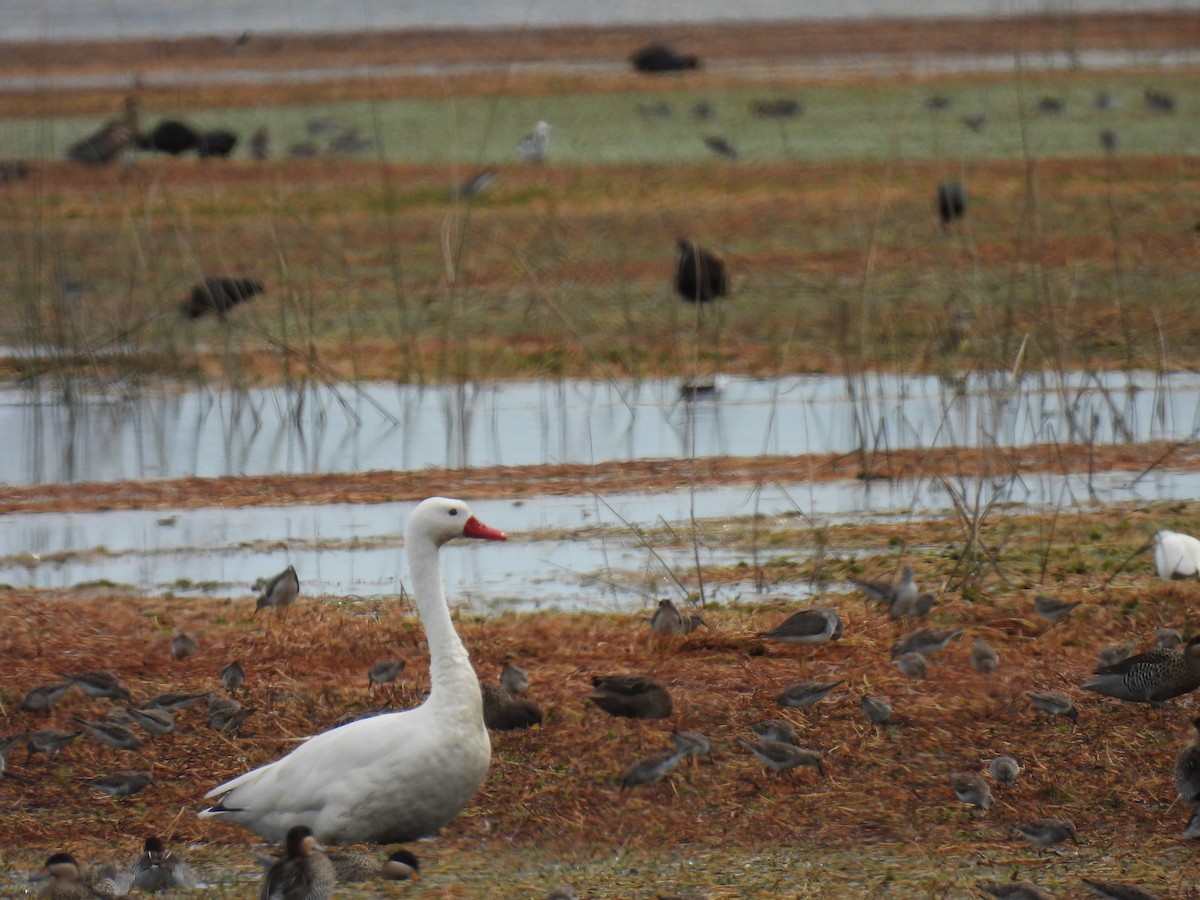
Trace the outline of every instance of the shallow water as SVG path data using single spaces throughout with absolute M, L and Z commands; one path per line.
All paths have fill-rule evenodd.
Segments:
M 803 515 L 815 524 L 940 517 L 953 512 L 952 493 L 1001 501 L 993 517 L 1008 509 L 1086 509 L 1093 503 L 1193 498 L 1200 493 L 1200 473 L 1159 470 L 1140 480 L 1135 472 L 1109 472 L 1091 478 L 1037 473 L 995 484 L 976 481 L 824 482 L 767 486 L 757 491 L 745 486 L 726 486 L 688 492 L 535 498 L 527 501 L 473 500 L 472 509 L 481 519 L 510 533 L 509 543 L 459 542 L 442 554 L 448 594 L 454 604 L 479 613 L 550 608 L 569 610 L 635 610 L 649 606 L 655 597 L 682 595 L 671 573 L 687 581 L 697 566 L 692 547 L 646 543 L 636 533 L 667 522 L 678 530 L 694 517 L 710 524 L 760 514 L 770 519 Z M 401 529 L 414 503 L 263 508 L 10 515 L 0 520 L 0 583 L 40 587 L 68 587 L 102 580 L 149 593 L 201 594 L 253 602 L 252 582 L 295 564 L 306 595 L 348 599 L 401 594 L 407 580 Z M 801 545 L 759 551 L 700 546 L 700 569 L 746 564 L 744 581 L 705 592 L 709 600 L 753 599 L 755 567 L 783 557 L 807 558 L 813 547 Z M 809 597 L 813 586 L 802 583 L 771 586 L 770 596 Z
M 1017 447 L 1057 443 L 1117 444 L 1157 440 L 1190 440 L 1200 431 L 1200 375 L 1136 373 L 1052 374 L 1032 373 L 1013 383 L 1003 374 L 972 376 L 959 386 L 928 376 L 867 375 L 850 383 L 840 377 L 731 378 L 717 397 L 682 403 L 677 381 L 612 382 L 550 381 L 424 387 L 376 384 L 298 390 L 276 389 L 241 392 L 148 393 L 128 401 L 85 396 L 70 405 L 16 391 L 0 391 L 0 482 L 15 485 L 164 478 L 462 468 L 555 463 L 594 464 L 631 459 L 790 455 L 939 447 Z

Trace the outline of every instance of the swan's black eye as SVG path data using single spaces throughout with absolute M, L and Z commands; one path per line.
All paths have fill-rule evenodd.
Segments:
M 455 509 L 451 509 L 450 511 L 449 509 L 449 515 L 452 516 L 456 516 L 459 510 Z

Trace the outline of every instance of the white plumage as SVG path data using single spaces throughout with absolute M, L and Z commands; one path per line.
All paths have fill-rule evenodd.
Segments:
M 1200 540 L 1189 535 L 1166 530 L 1162 530 L 1156 533 L 1152 542 L 1157 573 L 1161 579 L 1180 579 L 1200 577 Z
M 547 158 L 549 147 L 551 126 L 544 121 L 539 121 L 532 132 L 520 141 L 516 149 L 517 156 L 522 162 L 541 163 Z
M 480 688 L 465 647 L 455 631 L 444 596 L 438 552 L 443 543 L 460 536 L 504 540 L 504 534 L 477 521 L 462 501 L 431 497 L 417 506 L 409 520 L 404 537 L 417 609 L 427 636 L 430 652 L 431 693 L 421 707 L 359 720 L 312 737 L 283 758 L 223 784 L 205 795 L 220 801 L 199 814 L 241 825 L 272 841 L 281 842 L 294 825 L 308 825 L 321 843 L 401 843 L 433 834 L 452 819 L 468 803 L 485 776 L 490 760 L 490 742 L 484 724 Z

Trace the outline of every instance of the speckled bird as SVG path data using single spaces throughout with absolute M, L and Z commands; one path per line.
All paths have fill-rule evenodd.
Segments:
M 683 758 L 694 760 L 701 756 L 711 755 L 711 743 L 707 736 L 693 729 L 675 729 L 671 735 L 671 741 L 676 750 L 682 753 Z
M 824 643 L 831 640 L 839 640 L 843 635 L 845 626 L 835 610 L 827 607 L 813 607 L 795 612 L 771 630 L 757 633 L 759 638 L 797 645 L 812 645 Z
M 1200 636 L 1192 638 L 1181 650 L 1154 649 L 1129 658 L 1114 665 L 1097 669 L 1094 677 L 1081 686 L 1086 690 L 1125 701 L 1157 704 L 1197 689 L 1200 685 Z
M 237 661 L 232 661 L 224 666 L 219 672 L 218 677 L 228 692 L 233 693 L 240 689 L 245 680 L 245 671 L 241 664 Z
M 650 676 L 625 674 L 592 678 L 593 689 L 586 697 L 612 716 L 647 719 L 663 719 L 672 714 L 672 701 L 667 687 L 660 681 Z
M 128 871 L 133 879 L 133 889 L 149 892 L 159 892 L 174 889 L 192 890 L 198 887 L 198 881 L 188 864 L 179 856 L 167 850 L 162 840 L 156 837 L 150 837 L 145 841 L 142 854 L 130 865 Z
M 196 653 L 199 647 L 199 643 L 195 636 L 185 632 L 178 632 L 172 639 L 170 647 L 172 657 L 176 660 L 184 660 Z
M 407 850 L 396 850 L 386 858 L 381 860 L 377 854 L 367 851 L 352 849 L 326 850 L 327 856 L 333 865 L 338 883 L 357 883 L 384 880 L 399 881 L 416 879 L 419 875 L 420 865 L 416 856 Z
M 844 683 L 840 680 L 835 682 L 824 682 L 810 681 L 800 682 L 792 685 L 776 696 L 777 702 L 782 706 L 793 708 L 807 708 L 827 697 L 836 687 Z
M 989 785 L 981 776 L 970 773 L 952 772 L 949 777 L 949 784 L 958 800 L 977 809 L 986 810 L 990 809 L 994 804 Z
M 273 863 L 264 875 L 259 893 L 259 900 L 274 900 L 281 897 L 290 900 L 327 900 L 332 896 L 336 883 L 336 875 L 332 864 L 322 851 L 309 826 L 296 825 L 287 832 L 285 856 Z

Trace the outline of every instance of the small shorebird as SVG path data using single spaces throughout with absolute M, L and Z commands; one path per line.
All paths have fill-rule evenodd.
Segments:
M 168 734 L 173 732 L 176 727 L 171 711 L 160 708 L 152 708 L 144 710 L 135 708 L 130 708 L 125 711 L 132 721 L 150 734 Z
M 1070 821 L 1054 818 L 1043 818 L 1027 822 L 1014 823 L 1012 827 L 1042 851 L 1069 839 L 1074 843 L 1078 844 L 1075 826 Z
M 756 743 L 743 738 L 738 738 L 739 742 L 753 753 L 758 760 L 777 773 L 789 771 L 802 766 L 815 767 L 822 776 L 826 774 L 822 760 L 822 754 L 817 751 L 803 749 L 787 743 L 767 741 Z
M 1005 883 L 979 883 L 977 887 L 985 893 L 1002 900 L 1054 900 L 1053 896 L 1031 882 L 1023 881 L 1013 881 Z
M 499 678 L 503 687 L 514 697 L 527 695 L 529 688 L 529 679 L 528 674 L 524 668 L 508 659 L 501 670 Z
M 65 747 L 81 735 L 82 731 L 70 731 L 53 728 L 49 728 L 34 732 L 28 736 L 26 743 L 27 759 L 35 753 L 44 752 L 52 759 Z
M 88 785 L 115 798 L 130 796 L 139 792 L 149 785 L 153 780 L 150 772 L 126 770 L 87 781 Z
M 860 579 L 851 579 L 855 587 L 870 599 L 885 606 L 889 611 L 898 605 L 901 610 L 915 605 L 919 599 L 912 565 L 904 564 L 895 582 L 888 582 Z
M 1075 608 L 1081 605 L 1081 601 L 1064 601 L 1042 594 L 1037 594 L 1034 599 L 1033 609 L 1035 613 L 1053 623 L 1061 621 L 1069 617 Z
M 642 784 L 655 783 L 677 768 L 680 759 L 684 756 L 686 751 L 676 749 L 672 752 L 653 756 L 634 762 L 621 775 L 619 783 L 622 788 L 628 788 Z
M 813 607 L 795 612 L 782 622 L 770 630 L 757 633 L 759 638 L 778 641 L 782 643 L 801 645 L 812 645 L 824 643 L 831 640 L 838 640 L 843 636 L 844 626 L 836 611 L 827 607 Z
M 112 722 L 94 722 L 86 720 L 78 716 L 74 716 L 73 721 L 85 731 L 99 741 L 115 749 L 124 750 L 134 750 L 141 747 L 142 742 L 128 727 Z
M 1083 877 L 1082 881 L 1095 895 L 1108 900 L 1159 900 L 1158 894 L 1133 884 L 1114 882 L 1101 882 Z
M 26 693 L 20 705 L 21 711 L 32 712 L 48 712 L 65 694 L 73 684 L 69 680 L 61 683 L 50 683 L 37 686 Z
M 300 587 L 295 567 L 290 565 L 267 582 L 256 602 L 254 616 L 261 609 L 268 607 L 285 610 L 295 601 L 299 593 Z
M 926 627 L 912 632 L 894 643 L 891 654 L 896 657 L 909 653 L 917 653 L 927 657 L 947 646 L 949 642 L 960 635 L 964 629 L 937 629 Z
M 840 680 L 835 682 L 822 682 L 812 681 L 800 682 L 792 685 L 776 696 L 776 701 L 782 706 L 794 708 L 806 708 L 815 704 L 829 695 L 835 687 L 845 683 Z
M 987 640 L 981 637 L 975 637 L 970 657 L 971 667 L 984 674 L 990 674 L 995 672 L 999 664 L 999 657 L 997 652 Z
M 197 639 L 191 634 L 184 632 L 179 632 L 172 638 L 171 645 L 171 655 L 176 660 L 183 660 L 193 655 L 197 652 L 199 645 Z
M 219 678 L 226 690 L 231 693 L 235 692 L 241 687 L 245 680 L 245 672 L 239 661 L 232 661 L 224 666 L 219 673 Z
M 368 688 L 378 685 L 382 686 L 394 683 L 406 666 L 404 660 L 386 659 L 376 661 L 370 668 L 368 674 Z
M 1097 668 L 1104 668 L 1115 665 L 1130 657 L 1137 644 L 1136 639 L 1106 646 L 1099 652 L 1097 660 Z
M 1076 723 L 1078 716 L 1078 711 L 1071 697 L 1063 691 L 1054 690 L 1041 692 L 1035 691 L 1028 691 L 1027 695 L 1035 709 L 1056 716 L 1066 716 Z
M 1184 802 L 1193 805 L 1200 805 L 1200 743 L 1200 718 L 1194 718 L 1189 731 L 1189 743 L 1177 755 L 1172 769 L 1178 794 Z
M 860 708 L 870 724 L 875 725 L 882 725 L 887 723 L 890 719 L 892 711 L 890 704 L 885 698 L 873 697 L 864 695 L 860 701 Z
M 1014 784 L 1021 771 L 1021 767 L 1016 759 L 1008 755 L 999 755 L 993 759 L 989 765 L 989 774 L 999 783 L 1008 786 Z
M 990 789 L 986 781 L 980 776 L 975 774 L 954 772 L 949 777 L 949 783 L 959 801 L 977 809 L 988 810 L 995 804 Z
M 108 698 L 125 701 L 130 700 L 130 693 L 120 682 L 118 678 L 110 672 L 102 670 L 98 670 L 73 674 L 59 673 L 91 698 Z
M 197 693 L 193 694 L 181 692 L 167 692 L 151 698 L 138 705 L 139 709 L 161 708 L 172 712 L 176 712 L 208 697 L 208 693 Z
M 799 746 L 798 735 L 792 723 L 781 719 L 767 719 L 752 723 L 748 727 L 763 741 L 788 743 L 795 746 Z
M 397 850 L 381 861 L 376 854 L 364 851 L 349 849 L 325 851 L 327 856 L 333 865 L 338 883 L 353 883 L 373 881 L 377 879 L 390 880 L 408 880 L 418 878 L 420 866 L 416 856 L 407 850 Z
M 711 755 L 711 743 L 705 735 L 693 729 L 675 729 L 671 735 L 672 743 L 677 751 L 681 753 L 683 758 L 695 760 L 702 756 Z
M 893 662 L 902 673 L 908 676 L 916 678 L 923 678 L 927 670 L 926 657 L 920 653 L 914 652 L 907 652 L 896 657 Z

